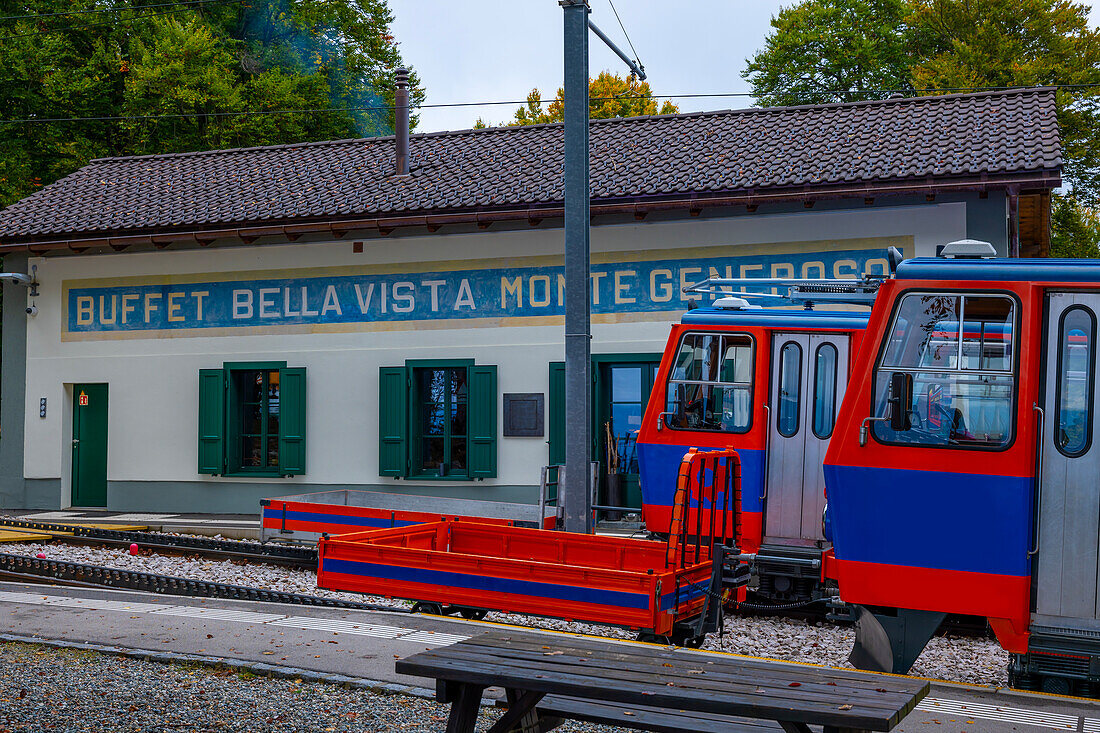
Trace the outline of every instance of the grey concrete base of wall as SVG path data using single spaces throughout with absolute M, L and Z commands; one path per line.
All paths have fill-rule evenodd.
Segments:
M 522 503 L 537 503 L 538 486 L 505 486 L 479 485 L 455 486 L 412 485 L 401 482 L 355 485 L 312 484 L 268 482 L 244 482 L 216 479 L 210 481 L 172 482 L 109 481 L 107 489 L 107 508 L 113 511 L 246 514 L 259 512 L 261 499 L 315 492 L 349 489 L 404 494 L 413 494 Z
M 62 496 L 62 483 L 60 479 L 26 479 L 24 482 L 25 506 L 19 507 L 5 507 L 9 508 L 34 509 L 57 509 L 69 504 L 68 498 Z

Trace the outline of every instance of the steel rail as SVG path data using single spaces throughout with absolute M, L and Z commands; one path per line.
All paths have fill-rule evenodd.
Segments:
M 127 546 L 135 544 L 144 549 L 172 552 L 186 552 L 226 558 L 293 566 L 316 568 L 318 560 L 316 548 L 273 544 L 250 541 L 227 540 L 183 535 L 172 535 L 160 532 L 115 530 L 13 519 L 1 519 L 0 529 L 9 528 L 49 533 L 53 539 L 64 541 L 76 541 Z
M 0 576 L 5 575 L 25 580 L 44 579 L 82 587 L 98 587 L 141 591 L 169 595 L 251 601 L 331 608 L 412 613 L 411 608 L 358 602 L 260 588 L 207 581 L 56 560 L 36 558 L 0 552 Z

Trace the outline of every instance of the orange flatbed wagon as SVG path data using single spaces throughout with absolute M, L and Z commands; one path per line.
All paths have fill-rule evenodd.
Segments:
M 730 586 L 727 561 L 737 562 L 735 515 L 739 502 L 739 463 L 735 451 L 692 452 L 687 455 L 681 468 L 679 519 L 667 541 L 570 533 L 449 519 L 416 525 L 326 537 L 319 541 L 318 585 L 326 589 L 361 592 L 474 611 L 495 610 L 622 626 L 657 636 L 701 640 L 701 635 L 684 631 L 709 608 L 717 608 Z

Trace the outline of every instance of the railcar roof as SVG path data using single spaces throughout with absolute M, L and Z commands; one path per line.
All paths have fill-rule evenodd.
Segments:
M 1100 259 L 1017 258 L 975 259 L 915 258 L 903 262 L 897 267 L 896 278 L 902 280 L 1006 281 L 1064 282 L 1069 283 L 1094 282 L 1100 285 Z
M 772 328 L 861 330 L 866 328 L 869 314 L 854 311 L 814 310 L 779 308 L 726 309 L 710 307 L 702 307 L 686 312 L 681 319 L 681 324 L 689 325 L 752 326 Z

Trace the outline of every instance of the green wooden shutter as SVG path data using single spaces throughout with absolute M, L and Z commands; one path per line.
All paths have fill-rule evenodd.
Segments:
M 549 366 L 549 398 L 548 415 L 549 419 L 548 434 L 549 452 L 548 461 L 550 465 L 559 465 L 565 463 L 565 364 L 561 362 L 551 362 Z
M 306 441 L 306 368 L 283 368 L 279 370 L 280 379 L 279 402 L 279 470 L 281 475 L 305 474 Z
M 226 378 L 223 369 L 202 369 L 199 374 L 198 427 L 198 473 L 218 475 L 224 473 Z
M 488 478 L 497 476 L 497 417 L 498 413 L 497 366 L 469 366 L 468 376 L 469 386 L 468 420 L 469 440 L 469 474 L 471 478 Z
M 408 455 L 408 379 L 406 367 L 381 367 L 379 378 L 379 475 L 402 477 L 407 475 Z

